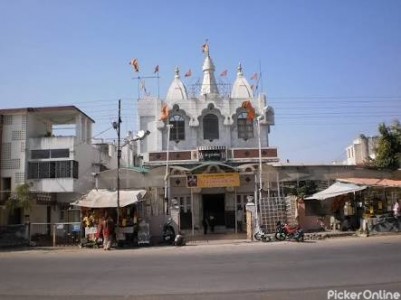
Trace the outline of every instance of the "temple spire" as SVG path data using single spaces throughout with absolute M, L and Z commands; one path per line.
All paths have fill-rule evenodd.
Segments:
M 218 95 L 219 93 L 217 86 L 215 75 L 214 76 L 215 67 L 212 60 L 210 56 L 210 50 L 209 45 L 207 39 L 206 42 L 202 47 L 202 51 L 205 55 L 205 58 L 203 66 L 203 79 L 201 89 L 201 95 L 205 96 L 209 94 L 214 94 Z

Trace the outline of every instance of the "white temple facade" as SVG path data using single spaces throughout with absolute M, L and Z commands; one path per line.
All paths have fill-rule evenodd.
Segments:
M 173 199 L 179 204 L 181 215 L 180 228 L 195 230 L 202 227 L 202 220 L 214 216 L 217 231 L 237 230 L 235 220 L 235 210 L 245 205 L 249 196 L 258 197 L 258 170 L 261 163 L 273 163 L 279 161 L 276 147 L 271 147 L 269 143 L 270 128 L 274 123 L 274 109 L 268 105 L 266 94 L 256 94 L 246 78 L 241 63 L 237 68 L 236 79 L 227 92 L 227 84 L 217 83 L 215 75 L 215 66 L 209 51 L 206 51 L 202 68 L 203 77 L 198 84 L 187 87 L 180 75 L 180 70 L 176 68 L 173 79 L 164 99 L 146 97 L 139 99 L 137 104 L 140 130 L 148 130 L 152 133 L 139 144 L 139 153 L 142 158 L 142 165 L 154 169 L 158 167 L 165 169 L 164 186 L 158 190 L 157 195 L 166 202 L 166 207 L 170 206 Z M 195 177 L 195 185 L 191 180 Z

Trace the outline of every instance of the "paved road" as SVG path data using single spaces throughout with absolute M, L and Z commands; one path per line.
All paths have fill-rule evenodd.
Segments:
M 100 249 L 80 249 L 36 250 L 0 252 L 0 299 L 123 299 L 313 299 L 327 299 L 328 290 L 344 291 L 380 291 L 401 292 L 401 235 L 362 238 L 350 237 L 300 243 L 291 242 L 259 243 L 203 244 L 177 248 L 173 247 L 159 247 L 104 251 Z

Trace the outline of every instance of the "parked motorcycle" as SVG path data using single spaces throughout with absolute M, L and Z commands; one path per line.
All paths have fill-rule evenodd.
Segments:
M 304 231 L 299 227 L 301 226 L 290 226 L 289 224 L 278 221 L 276 225 L 275 238 L 280 241 L 286 240 L 294 240 L 298 242 L 303 242 L 304 240 Z
M 172 219 L 169 219 L 163 226 L 162 234 L 163 242 L 167 244 L 173 244 L 175 241 L 175 237 L 176 237 L 174 228 L 172 224 Z
M 184 246 L 186 243 L 184 235 L 179 232 L 175 237 L 174 241 L 174 245 L 177 246 Z
M 258 228 L 257 226 L 256 231 L 254 235 L 254 238 L 258 241 L 266 242 L 270 242 L 271 240 L 271 236 L 263 231 L 259 226 Z

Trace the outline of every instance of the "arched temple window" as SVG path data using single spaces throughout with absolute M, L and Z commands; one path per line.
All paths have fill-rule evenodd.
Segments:
M 185 140 L 185 122 L 184 118 L 180 115 L 174 115 L 169 118 L 169 124 L 173 125 L 170 129 L 170 141 L 174 141 Z
M 216 115 L 212 114 L 207 114 L 203 119 L 203 133 L 204 139 L 209 140 L 219 139 L 219 125 L 218 118 Z
M 254 137 L 254 133 L 253 122 L 250 120 L 248 120 L 248 113 L 246 112 L 242 112 L 238 114 L 237 120 L 237 124 L 238 138 L 243 138 L 241 139 L 247 140 Z

